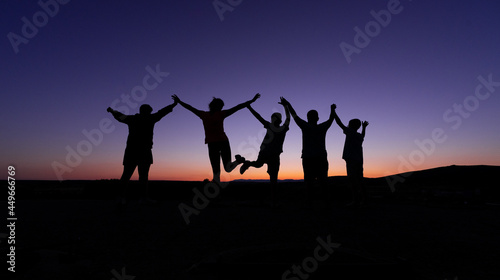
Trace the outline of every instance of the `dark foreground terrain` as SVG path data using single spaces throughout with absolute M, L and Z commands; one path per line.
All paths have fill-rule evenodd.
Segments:
M 319 194 L 311 208 L 304 203 L 305 192 L 302 182 L 287 181 L 280 183 L 280 206 L 272 207 L 268 201 L 269 188 L 266 182 L 231 182 L 214 197 L 202 200 L 193 187 L 203 194 L 205 185 L 201 182 L 151 182 L 151 193 L 157 204 L 141 204 L 133 197 L 138 191 L 133 187 L 127 208 L 118 210 L 115 199 L 117 181 L 18 182 L 16 197 L 16 272 L 6 274 L 20 279 L 114 279 L 118 280 L 173 279 L 457 279 L 500 279 L 500 207 L 495 184 L 488 183 L 499 171 L 498 167 L 449 167 L 440 169 L 418 172 L 408 176 L 391 191 L 385 178 L 366 180 L 372 198 L 367 206 L 355 209 L 343 206 L 349 199 L 346 179 L 341 177 L 330 178 L 326 205 Z M 4 227 L 0 246 L 3 259 L 8 254 L 7 238 Z M 179 209 L 179 204 L 195 211 L 186 220 Z

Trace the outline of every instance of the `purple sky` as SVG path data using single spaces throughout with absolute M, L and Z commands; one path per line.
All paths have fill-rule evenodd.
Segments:
M 500 165 L 500 70 L 499 3 L 492 1 L 292 1 L 237 0 L 203 1 L 86 1 L 41 0 L 45 8 L 36 1 L 7 1 L 1 3 L 1 32 L 4 36 L 0 48 L 2 60 L 0 88 L 4 102 L 0 120 L 2 131 L 0 158 L 3 167 L 15 165 L 18 179 L 98 179 L 119 178 L 127 134 L 127 125 L 116 122 L 106 110 L 108 106 L 133 114 L 138 112 L 137 104 L 148 103 L 156 111 L 172 103 L 171 95 L 175 93 L 185 102 L 204 111 L 213 96 L 222 98 L 228 108 L 250 99 L 257 91 L 263 96 L 252 106 L 267 120 L 274 111 L 284 112 L 278 103 L 280 95 L 286 97 L 304 120 L 309 109 L 317 109 L 321 121 L 328 119 L 330 104 L 337 103 L 339 115 L 346 124 L 352 117 L 369 121 L 364 146 L 365 176 L 374 177 L 446 165 Z M 154 161 L 150 174 L 150 179 L 202 180 L 211 174 L 201 120 L 179 105 L 156 126 L 153 151 Z M 231 144 L 232 152 L 255 160 L 263 134 L 263 126 L 245 109 L 225 120 L 225 129 Z M 279 179 L 302 178 L 300 130 L 292 120 L 285 142 Z M 335 123 L 326 135 L 330 166 L 329 175 L 345 175 L 345 163 L 341 158 L 344 136 Z M 242 177 L 237 170 L 221 177 L 227 180 L 246 178 L 268 178 L 265 168 L 249 169 Z M 218 2 L 219 12 L 212 4 Z

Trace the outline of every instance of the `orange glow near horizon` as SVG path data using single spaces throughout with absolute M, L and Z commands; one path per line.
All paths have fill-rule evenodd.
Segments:
M 160 172 L 150 172 L 149 179 L 159 181 L 202 181 L 206 179 L 212 179 L 210 172 L 204 172 L 194 173 L 191 171 L 187 171 L 183 172 L 178 172 L 174 174 L 167 174 Z M 266 172 L 267 170 L 265 166 L 259 170 L 250 170 L 240 176 L 238 167 L 230 173 L 222 172 L 221 177 L 222 181 L 242 180 L 269 180 L 269 176 Z M 279 180 L 303 180 L 303 172 L 301 168 L 298 170 L 280 170 L 278 177 Z M 376 178 L 394 174 L 387 174 L 380 171 L 365 170 L 365 178 Z M 346 176 L 345 170 L 334 170 L 335 172 L 331 170 L 328 176 Z M 137 172 L 132 176 L 132 180 L 137 180 L 138 176 Z
M 205 179 L 210 179 L 209 176 L 195 175 L 190 176 L 192 177 L 184 177 L 170 176 L 166 175 L 168 176 L 152 177 L 150 175 L 150 180 L 167 181 L 202 181 Z M 249 176 L 243 175 L 233 176 L 231 172 L 230 176 L 222 174 L 222 181 L 228 181 L 241 179 L 248 180 L 269 180 L 269 176 L 266 174 L 257 174 Z M 280 172 L 278 178 L 280 180 L 303 180 L 303 172 Z M 365 171 L 364 178 L 377 178 L 386 176 L 394 174 L 389 174 L 369 172 Z M 343 173 L 341 174 L 329 174 L 329 177 L 336 176 L 347 176 Z M 139 179 L 138 178 L 135 173 L 132 179 L 135 180 Z
M 168 163 L 159 161 L 154 163 L 151 167 L 149 175 L 150 180 L 194 181 L 202 181 L 205 179 L 212 179 L 212 174 L 210 165 L 204 162 L 192 165 L 187 165 L 179 164 L 175 165 Z M 72 168 L 72 171 L 65 174 L 64 180 L 90 180 L 113 179 L 119 179 L 123 170 L 123 167 L 120 162 L 116 162 L 104 161 L 97 165 L 90 163 L 81 165 L 76 168 Z M 35 165 L 31 166 L 17 166 L 17 174 L 16 176 L 18 180 L 57 180 L 54 176 L 54 171 L 51 166 L 45 164 L 43 168 L 39 168 Z M 229 181 L 241 179 L 252 180 L 268 180 L 267 167 L 265 164 L 262 168 L 250 168 L 241 176 L 238 167 L 230 173 L 222 172 L 221 177 L 222 181 Z M 282 162 L 279 174 L 279 180 L 291 179 L 295 180 L 299 180 L 303 179 L 303 172 L 300 160 L 292 162 Z M 380 164 L 375 167 L 365 168 L 364 175 L 368 178 L 375 178 L 398 174 L 397 165 L 387 163 L 385 164 Z M 329 168 L 329 176 L 345 176 L 346 174 L 344 161 L 332 161 Z M 416 170 L 436 167 L 438 166 L 419 166 Z M 137 169 L 130 180 L 138 180 Z
M 365 163 L 364 174 L 365 178 L 378 178 L 413 171 L 423 170 L 452 165 L 499 165 L 496 159 L 487 160 L 478 158 L 474 161 L 464 161 L 445 159 L 437 159 L 414 166 L 403 165 L 396 157 L 392 160 L 387 159 L 381 162 L 368 158 Z M 212 172 L 208 161 L 200 161 L 193 163 L 176 159 L 176 164 L 172 164 L 173 158 L 165 160 L 156 160 L 150 169 L 149 180 L 182 181 L 202 181 L 206 179 L 212 179 Z M 119 179 L 123 171 L 123 167 L 120 161 L 99 158 L 87 161 L 76 167 L 71 168 L 71 172 L 64 173 L 64 180 L 86 180 Z M 38 164 L 33 163 L 28 165 L 16 165 L 16 180 L 56 180 L 53 167 L 49 164 Z M 269 180 L 266 164 L 260 168 L 249 168 L 242 176 L 239 172 L 239 166 L 230 173 L 222 172 L 221 181 L 244 180 Z M 282 160 L 278 177 L 279 181 L 288 179 L 299 180 L 303 179 L 303 172 L 300 159 Z M 346 176 L 345 162 L 341 160 L 329 159 L 329 176 Z M 130 180 L 138 180 L 137 169 Z
M 194 173 L 193 170 L 176 168 L 167 172 L 164 170 L 170 170 L 158 165 L 153 164 L 149 174 L 149 180 L 182 181 L 202 181 L 205 179 L 211 179 L 211 171 L 209 165 L 205 168 L 199 169 Z M 113 179 L 119 179 L 123 170 L 123 166 L 115 164 L 103 164 L 101 169 L 95 166 L 83 166 L 76 168 L 63 179 L 65 180 L 90 180 Z M 220 175 L 223 181 L 229 181 L 242 179 L 249 180 L 268 180 L 267 167 L 265 166 L 259 169 L 249 169 L 245 174 L 241 175 L 238 168 L 229 173 L 224 172 Z M 49 167 L 44 170 L 23 167 L 19 169 L 18 175 L 16 176 L 18 180 L 55 180 L 53 172 Z M 299 180 L 303 179 L 303 173 L 301 165 L 299 168 L 285 169 L 279 172 L 279 180 L 287 180 L 285 179 Z M 372 178 L 387 176 L 392 174 L 383 173 L 379 170 L 373 170 L 369 169 L 365 171 L 365 177 Z M 329 176 L 345 176 L 345 169 L 330 169 Z M 138 174 L 136 170 L 130 180 L 138 180 Z

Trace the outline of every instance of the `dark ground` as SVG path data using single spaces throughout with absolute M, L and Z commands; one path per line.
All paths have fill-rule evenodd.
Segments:
M 203 190 L 203 182 L 151 182 L 151 193 L 159 202 L 154 205 L 140 205 L 133 199 L 124 211 L 117 213 L 113 193 L 117 181 L 17 182 L 16 210 L 16 273 L 8 273 L 20 279 L 135 279 L 307 279 L 334 279 L 500 279 L 500 213 L 499 200 L 485 189 L 483 183 L 474 185 L 443 185 L 435 180 L 425 185 L 414 182 L 408 185 L 400 185 L 395 193 L 391 193 L 382 181 L 375 179 L 367 180 L 372 199 L 368 206 L 354 209 L 343 207 L 348 198 L 345 178 L 331 178 L 330 185 L 331 204 L 328 208 L 319 200 L 310 208 L 303 205 L 304 190 L 301 182 L 281 182 L 281 208 L 272 208 L 264 197 L 269 192 L 267 183 L 243 182 L 232 182 L 197 215 L 190 216 L 190 224 L 186 224 L 178 208 L 181 201 L 192 207 L 193 187 Z M 292 274 L 282 278 L 284 272 L 311 259 L 319 243 L 318 238 L 340 244 L 318 267 L 311 267 L 308 272 L 302 268 L 302 276 Z M 2 259 L 6 256 L 7 249 L 5 237 L 1 241 Z

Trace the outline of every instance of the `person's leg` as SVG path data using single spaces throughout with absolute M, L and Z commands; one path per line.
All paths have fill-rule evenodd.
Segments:
M 139 181 L 141 185 L 142 190 L 142 197 L 146 199 L 149 197 L 148 183 L 149 173 L 150 168 L 151 164 L 147 163 L 138 165 Z
M 366 199 L 366 193 L 363 186 L 363 171 L 362 164 L 356 162 L 350 161 L 346 161 L 346 165 L 348 178 L 350 184 L 352 195 L 352 204 L 358 205 L 364 203 Z
M 220 175 L 221 171 L 220 164 L 220 145 L 217 143 L 208 143 L 208 145 L 209 157 L 213 173 L 213 181 L 218 182 L 220 182 Z
M 124 167 L 122 175 L 120 179 L 120 181 L 124 182 L 128 182 L 133 174 L 137 165 L 133 164 L 125 164 Z
M 349 184 L 349 187 L 351 191 L 351 202 L 348 204 L 349 206 L 357 204 L 357 199 L 358 201 L 357 194 L 357 193 L 355 189 L 354 175 L 354 171 L 352 167 L 352 163 L 348 160 L 346 160 L 346 168 L 347 176 Z
M 136 164 L 130 164 L 126 163 L 128 164 L 124 164 L 124 167 L 122 175 L 120 179 L 120 184 L 121 188 L 119 197 L 123 205 L 126 201 L 126 198 L 128 194 L 128 187 L 130 179 L 134 172 L 136 167 Z
M 249 166 L 257 168 L 261 168 L 264 164 L 265 162 L 261 160 L 257 159 L 256 161 L 247 161 L 244 163 L 248 163 Z
M 221 142 L 221 144 L 220 155 L 223 163 L 224 169 L 227 173 L 229 173 L 233 170 L 241 163 L 245 162 L 245 159 L 239 155 L 235 155 L 236 159 L 233 163 L 231 160 L 231 151 L 229 141 L 224 141 L 226 142 Z
M 366 190 L 364 183 L 363 168 L 362 163 L 358 162 L 356 162 L 355 167 L 354 184 L 355 182 L 358 198 L 358 203 L 361 205 L 365 203 L 367 199 L 367 195 Z
M 256 161 L 249 161 L 245 160 L 242 165 L 240 169 L 240 174 L 242 174 L 250 167 L 252 167 L 259 168 L 263 166 L 265 162 L 263 158 L 261 153 L 259 153 L 259 155 Z
M 361 191 L 362 193 L 363 203 L 366 203 L 369 199 L 369 197 L 366 188 L 364 176 L 364 169 L 362 163 L 360 167 L 361 168 L 360 181 Z
M 277 206 L 278 200 L 278 175 L 280 162 L 279 161 L 279 156 L 278 156 L 271 159 L 267 162 L 268 167 L 268 171 L 267 171 L 270 177 L 270 182 L 272 194 L 272 202 L 273 206 Z
M 328 174 L 329 164 L 326 156 L 325 158 L 318 159 L 318 179 L 320 190 L 320 194 L 324 201 L 326 205 L 329 205 L 330 201 L 328 186 Z
M 312 206 L 314 179 L 315 181 L 314 171 L 313 160 L 309 158 L 302 158 L 302 162 L 304 175 L 304 181 L 306 189 L 306 205 L 308 206 Z

